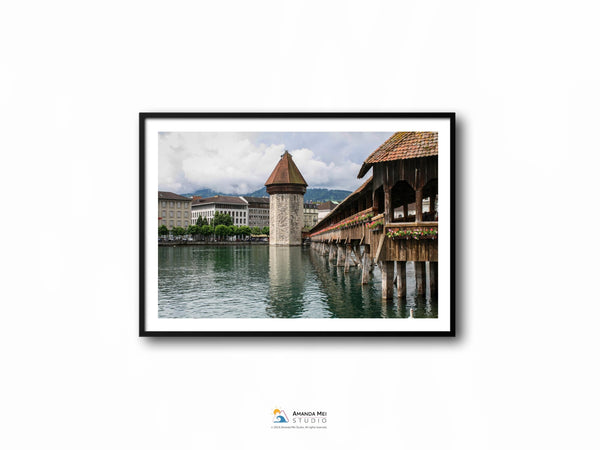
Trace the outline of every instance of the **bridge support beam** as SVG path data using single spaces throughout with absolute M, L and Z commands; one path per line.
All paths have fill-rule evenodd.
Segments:
M 334 244 L 330 242 L 329 247 L 329 251 L 328 260 L 331 262 L 335 261 L 336 255 L 336 249 Z
M 426 291 L 426 262 L 420 262 L 416 261 L 415 264 L 416 290 L 416 294 L 420 296 L 424 296 Z
M 437 290 L 438 282 L 437 278 L 438 278 L 437 274 L 438 270 L 438 263 L 430 260 L 429 265 L 429 282 L 430 288 L 431 298 L 437 298 L 438 293 Z
M 367 251 L 363 252 L 362 269 L 361 284 L 368 284 L 370 280 L 370 275 L 372 270 L 371 267 L 371 259 Z
M 346 244 L 346 254 L 345 259 L 344 272 L 349 272 L 349 270 L 350 266 L 354 266 L 354 263 L 352 257 L 352 248 L 351 244 Z
M 418 187 L 415 193 L 416 196 L 415 209 L 416 216 L 415 219 L 416 222 L 421 222 L 422 220 L 422 216 L 423 196 L 422 187 Z
M 402 298 L 406 297 L 406 261 L 396 261 L 396 275 L 398 298 Z
M 352 255 L 352 262 L 353 260 L 355 266 L 361 267 L 360 249 L 360 245 L 354 244 L 352 246 L 352 250 L 354 253 L 354 255 Z
M 380 261 L 379 265 L 380 265 L 382 281 L 382 300 L 393 300 L 393 291 L 394 269 L 394 261 Z
M 344 244 L 338 244 L 337 247 L 337 266 L 344 266 L 345 260 Z

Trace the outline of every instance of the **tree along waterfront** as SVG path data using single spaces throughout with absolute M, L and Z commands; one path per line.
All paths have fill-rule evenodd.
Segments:
M 195 225 L 191 225 L 186 228 L 180 227 L 175 227 L 170 230 L 164 225 L 158 226 L 159 243 L 161 240 L 168 241 L 179 241 L 186 240 L 216 242 L 236 240 L 250 240 L 252 236 L 257 237 L 264 235 L 269 236 L 269 227 L 258 228 L 260 227 L 238 226 L 233 225 L 233 220 L 230 215 L 217 212 L 212 222 L 205 218 L 200 217 L 197 221 Z

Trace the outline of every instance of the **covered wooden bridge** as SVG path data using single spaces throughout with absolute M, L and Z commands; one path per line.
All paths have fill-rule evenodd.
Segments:
M 368 284 L 374 263 L 379 265 L 382 275 L 382 299 L 392 299 L 395 277 L 399 297 L 406 296 L 406 262 L 414 261 L 417 295 L 425 296 L 428 279 L 432 298 L 437 298 L 438 224 L 437 207 L 438 181 L 438 136 L 436 132 L 398 132 L 393 135 L 370 155 L 364 162 L 357 176 L 362 179 L 372 167 L 372 176 L 311 230 L 310 237 L 313 248 L 332 262 L 349 270 L 351 266 L 359 266 L 362 270 L 362 283 Z

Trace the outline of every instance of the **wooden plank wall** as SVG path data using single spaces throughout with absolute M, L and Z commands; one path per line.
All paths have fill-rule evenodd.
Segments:
M 406 181 L 415 189 L 424 186 L 429 180 L 438 178 L 438 156 L 431 156 L 431 157 L 407 159 L 377 164 L 373 165 L 373 191 L 384 185 L 386 177 L 390 186 L 394 186 L 397 182 L 402 180 Z M 418 168 L 418 181 L 416 178 Z

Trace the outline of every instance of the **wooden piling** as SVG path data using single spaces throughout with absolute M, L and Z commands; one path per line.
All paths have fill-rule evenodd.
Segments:
M 416 290 L 416 294 L 421 296 L 425 296 L 426 276 L 426 262 L 415 262 Z
M 393 300 L 393 290 L 394 268 L 394 261 L 382 261 L 378 264 L 380 265 L 382 281 L 382 300 Z
M 437 276 L 438 268 L 438 263 L 431 261 L 428 263 L 429 267 L 429 277 L 430 293 L 432 298 L 436 298 L 438 294 L 437 288 L 438 284 L 438 279 L 437 281 L 438 275 Z
M 333 243 L 330 243 L 329 246 L 329 253 L 328 260 L 331 262 L 335 261 L 336 255 L 336 249 Z
M 370 275 L 372 270 L 371 265 L 371 260 L 370 256 L 367 251 L 363 251 L 362 267 L 362 271 L 361 284 L 368 284 L 370 280 Z
M 345 260 L 345 256 L 344 247 L 342 244 L 338 244 L 337 247 L 337 266 L 344 266 Z
M 349 272 L 350 265 L 354 265 L 352 259 L 352 248 L 350 244 L 346 244 L 346 254 L 345 259 L 344 272 Z
M 355 245 L 352 246 L 352 261 L 356 267 L 357 266 L 360 267 L 360 260 L 361 262 L 360 253 L 360 246 L 359 246 L 355 244 Z
M 396 275 L 397 287 L 398 297 L 401 298 L 406 297 L 406 261 L 396 261 Z

